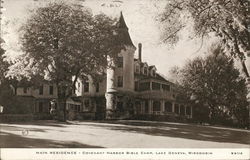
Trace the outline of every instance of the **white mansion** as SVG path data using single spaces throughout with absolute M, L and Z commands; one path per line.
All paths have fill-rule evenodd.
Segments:
M 135 118 L 138 116 L 166 116 L 179 117 L 192 118 L 192 107 L 180 103 L 176 101 L 175 84 L 171 83 L 158 73 L 156 67 L 149 65 L 141 60 L 142 52 L 142 45 L 138 44 L 138 59 L 134 59 L 136 48 L 133 44 L 128 32 L 128 28 L 125 22 L 122 13 L 117 24 L 118 33 L 123 37 L 123 42 L 126 49 L 118 53 L 118 63 L 114 69 L 107 68 L 107 74 L 103 81 L 97 84 L 94 84 L 90 77 L 89 81 L 84 83 L 79 79 L 76 84 L 75 95 L 67 100 L 66 108 L 69 112 L 74 113 L 73 119 L 84 119 L 89 118 L 104 119 L 108 109 L 114 109 L 120 117 L 127 118 L 130 114 Z M 32 87 L 27 88 L 21 87 L 17 88 L 15 95 L 31 97 L 33 105 L 33 110 L 34 114 L 49 114 L 50 106 L 50 101 L 57 98 L 57 89 L 55 85 L 45 84 L 36 89 Z

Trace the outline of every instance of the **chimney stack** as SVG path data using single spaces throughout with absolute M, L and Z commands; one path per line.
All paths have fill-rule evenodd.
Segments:
M 142 60 L 142 58 L 141 55 L 142 57 L 141 53 L 142 49 L 142 44 L 140 42 L 138 45 L 138 58 L 141 63 Z

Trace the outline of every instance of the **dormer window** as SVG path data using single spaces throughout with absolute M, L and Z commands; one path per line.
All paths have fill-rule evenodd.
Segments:
M 152 76 L 155 77 L 156 76 L 156 72 L 153 68 L 152 72 Z
M 140 73 L 140 68 L 137 64 L 135 67 L 135 71 L 136 73 Z
M 147 75 L 148 73 L 147 67 L 144 67 L 144 74 Z
M 89 84 L 90 83 L 86 82 L 84 84 L 84 92 L 89 92 Z

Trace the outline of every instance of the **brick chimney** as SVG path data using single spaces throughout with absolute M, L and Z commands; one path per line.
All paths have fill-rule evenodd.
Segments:
M 142 59 L 142 54 L 141 56 L 142 52 L 141 54 L 142 50 L 142 44 L 140 42 L 138 45 L 138 59 L 141 63 Z

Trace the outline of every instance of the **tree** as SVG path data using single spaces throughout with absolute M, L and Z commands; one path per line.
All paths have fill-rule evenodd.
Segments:
M 0 45 L 0 85 L 1 85 L 5 78 L 8 70 L 9 63 L 5 60 L 5 55 L 4 57 L 5 51 Z
M 188 96 L 195 95 L 196 103 L 200 104 L 202 110 L 209 109 L 210 117 L 211 122 L 221 122 L 217 119 L 222 119 L 229 118 L 234 115 L 239 121 L 244 121 L 241 119 L 246 119 L 247 114 L 243 117 L 238 116 L 243 114 L 239 111 L 246 110 L 247 102 L 246 98 L 247 92 L 246 86 L 244 78 L 240 77 L 240 73 L 234 66 L 234 62 L 232 58 L 226 55 L 221 46 L 217 46 L 210 51 L 211 54 L 205 58 L 201 58 L 199 57 L 187 63 L 181 71 L 181 84 L 184 88 Z
M 176 66 L 173 66 L 169 71 L 169 75 L 168 80 L 176 84 L 179 84 L 179 77 L 180 71 L 180 67 Z
M 58 101 L 60 113 L 63 121 L 64 119 L 65 121 L 66 99 L 72 95 L 72 91 L 75 90 L 75 84 L 78 78 L 85 80 L 88 79 L 89 74 L 95 80 L 99 79 L 98 77 L 102 76 L 107 65 L 107 56 L 114 57 L 120 48 L 119 44 L 117 44 L 113 30 L 114 28 L 114 20 L 102 14 L 94 16 L 91 11 L 81 6 L 73 4 L 61 2 L 53 3 L 49 3 L 43 7 L 38 8 L 32 11 L 32 15 L 22 27 L 22 34 L 21 38 L 23 54 L 21 59 L 10 69 L 12 69 L 10 73 L 15 76 L 28 77 L 32 82 L 39 82 L 48 81 L 57 85 L 58 93 Z M 22 73 L 17 73 L 21 69 Z
M 249 77 L 249 72 L 250 68 L 247 68 L 245 62 L 246 56 L 250 56 L 250 33 L 249 29 L 250 25 L 249 10 L 249 1 L 247 0 L 185 0 L 172 0 L 167 3 L 164 13 L 163 12 L 161 20 L 165 25 L 165 30 L 163 38 L 164 42 L 176 43 L 179 39 L 179 32 L 189 25 L 192 24 L 194 31 L 194 37 L 202 37 L 206 36 L 210 33 L 215 33 L 217 37 L 220 37 L 223 42 L 232 56 L 238 57 L 241 61 L 244 73 L 245 73 L 246 77 Z

